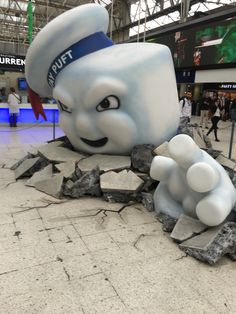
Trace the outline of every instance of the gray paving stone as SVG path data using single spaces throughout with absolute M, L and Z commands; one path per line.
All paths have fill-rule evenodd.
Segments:
M 52 164 L 50 164 L 43 169 L 39 171 L 34 173 L 32 177 L 25 183 L 28 186 L 35 186 L 36 183 L 40 181 L 46 180 L 47 179 L 52 178 L 53 173 Z
M 36 158 L 32 158 L 24 160 L 14 171 L 15 171 L 15 178 L 17 179 L 24 176 L 24 174 L 32 168 L 40 159 L 40 157 L 34 157 Z
M 35 184 L 35 188 L 40 191 L 50 195 L 56 198 L 60 198 L 62 192 L 63 176 L 64 175 L 58 174 L 51 178 L 36 182 Z
M 72 161 L 78 161 L 85 157 L 81 154 L 68 149 L 64 147 L 50 146 L 50 144 L 49 144 L 41 147 L 39 147 L 38 151 L 40 155 L 41 155 L 48 160 L 52 162 L 58 163 Z
M 128 156 L 118 156 L 106 155 L 96 154 L 82 160 L 78 163 L 78 167 L 84 172 L 86 171 L 90 171 L 96 167 L 98 166 L 101 171 L 120 170 L 130 168 L 131 164 L 131 158 Z
M 102 191 L 106 192 L 110 191 L 129 192 L 136 192 L 144 182 L 142 179 L 141 179 L 131 171 L 124 170 L 118 173 L 111 171 L 101 175 L 100 178 L 100 184 Z
M 171 238 L 177 241 L 178 242 L 182 242 L 190 238 L 196 234 L 198 234 L 202 232 L 207 229 L 207 228 L 208 227 L 198 220 L 183 214 L 181 214 L 171 234 Z
M 166 157 L 170 157 L 169 151 L 168 148 L 168 143 L 167 141 L 165 142 L 156 148 L 155 148 L 154 152 L 157 156 L 158 155 Z
M 75 162 L 73 161 L 69 161 L 71 162 L 67 162 L 55 165 L 55 166 L 60 172 L 64 177 L 64 178 L 68 178 L 74 173 L 75 169 Z
M 236 163 L 227 158 L 221 154 L 222 155 L 219 155 L 216 159 L 221 165 L 228 168 L 236 171 Z

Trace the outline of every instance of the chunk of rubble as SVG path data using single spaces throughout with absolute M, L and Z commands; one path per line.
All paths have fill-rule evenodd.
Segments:
M 73 151 L 64 147 L 50 146 L 50 144 L 46 144 L 48 145 L 43 145 L 42 147 L 38 148 L 38 151 L 39 155 L 43 156 L 43 157 L 51 162 L 55 163 L 59 163 L 73 161 L 75 162 L 80 160 L 84 158 L 85 156 L 79 153 Z
M 99 181 L 100 179 L 99 170 L 100 169 L 96 168 L 82 175 L 77 181 L 73 182 L 72 180 L 68 180 L 65 184 L 63 188 L 63 194 L 74 198 L 78 198 L 82 196 L 87 195 L 97 196 L 97 197 L 101 196 L 101 191 Z
M 111 171 L 101 175 L 100 177 L 100 181 L 101 189 L 103 192 L 113 191 L 122 192 L 129 192 L 134 193 L 132 192 L 137 192 L 140 187 L 144 184 L 144 181 L 138 177 L 135 173 L 131 171 L 124 170 L 118 173 Z
M 216 162 L 217 161 L 224 167 L 226 167 L 232 170 L 236 171 L 236 163 L 233 161 L 227 158 L 223 155 L 222 154 L 220 155 L 216 158 Z
M 68 162 L 57 164 L 56 163 L 55 168 L 60 171 L 60 173 L 65 177 L 63 178 L 68 178 L 72 176 L 72 175 L 75 171 L 75 162 L 73 161 L 69 162 Z
M 53 168 L 52 164 L 50 164 L 41 170 L 34 173 L 32 177 L 28 180 L 27 180 L 25 184 L 28 186 L 35 186 L 36 183 L 40 181 L 46 180 L 47 179 L 52 178 L 53 174 Z
M 155 155 L 153 151 L 155 148 L 155 146 L 150 144 L 145 144 L 141 145 L 137 145 L 133 147 L 131 154 L 131 161 L 133 168 L 138 170 L 141 172 L 149 173 L 152 160 L 154 156 Z
M 21 163 L 20 164 L 14 171 L 15 171 L 15 178 L 18 179 L 22 177 L 27 176 L 27 172 L 37 164 L 37 163 L 40 159 L 40 157 L 36 157 L 34 158 L 26 159 Z
M 36 182 L 35 184 L 35 188 L 40 191 L 52 196 L 56 198 L 60 198 L 62 195 L 62 191 L 63 179 L 64 179 L 63 175 L 59 174 L 57 175 L 56 175 L 51 178 L 45 179 L 41 181 Z
M 192 237 L 197 234 L 199 234 L 208 228 L 208 227 L 198 220 L 183 214 L 181 214 L 171 234 L 171 238 L 175 240 L 177 242 L 182 242 Z
M 90 171 L 96 167 L 100 167 L 98 168 L 102 171 L 119 170 L 128 169 L 131 167 L 131 158 L 128 156 L 120 156 L 96 154 L 93 155 L 80 161 L 79 162 L 77 166 L 79 167 L 82 172 Z
M 150 212 L 154 211 L 154 207 L 153 194 L 144 192 L 141 192 L 142 199 L 142 203 L 146 209 Z
M 189 255 L 194 257 L 197 259 L 210 264 L 215 264 L 220 258 L 226 254 L 236 254 L 236 222 L 228 222 L 223 225 L 218 226 L 210 229 L 205 232 L 186 241 L 180 244 L 179 247 Z
M 167 141 L 165 142 L 156 148 L 154 149 L 154 153 L 159 156 L 170 157 L 169 151 L 168 148 L 168 143 Z

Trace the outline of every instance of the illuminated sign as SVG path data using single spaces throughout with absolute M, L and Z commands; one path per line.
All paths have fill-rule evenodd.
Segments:
M 24 70 L 25 62 L 25 57 L 23 56 L 14 55 L 0 54 L 0 70 L 18 71 L 22 71 Z
M 163 44 L 169 47 L 171 51 L 175 67 L 176 68 L 194 67 L 195 69 L 200 67 L 218 65 L 217 67 L 228 64 L 236 64 L 236 17 L 230 18 L 215 22 L 211 22 L 203 25 L 199 25 L 167 34 L 156 35 L 156 36 L 148 39 L 147 41 Z
M 231 83 L 233 84 L 224 83 L 226 84 L 220 84 L 219 87 L 221 89 L 236 89 L 236 83 Z

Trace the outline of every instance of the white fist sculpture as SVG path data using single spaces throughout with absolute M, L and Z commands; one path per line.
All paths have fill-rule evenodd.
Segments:
M 152 178 L 160 182 L 154 194 L 154 203 L 156 212 L 166 214 L 174 218 L 178 218 L 181 213 L 197 218 L 203 223 L 209 226 L 216 226 L 223 222 L 230 212 L 236 201 L 236 191 L 224 168 L 209 155 L 198 147 L 190 136 L 182 134 L 176 136 L 169 142 L 168 147 L 171 158 L 160 156 L 154 157 L 151 165 L 150 174 Z

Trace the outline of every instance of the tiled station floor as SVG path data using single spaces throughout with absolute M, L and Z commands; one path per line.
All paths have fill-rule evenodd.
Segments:
M 183 313 L 236 313 L 236 279 L 235 264 L 224 257 L 216 266 L 208 266 L 184 255 L 166 233 L 162 232 L 162 226 L 157 220 L 154 213 L 149 213 L 140 205 L 131 206 L 118 213 L 123 204 L 110 204 L 96 198 L 82 198 L 78 200 L 58 200 L 24 185 L 24 180 L 5 185 L 3 176 L 0 181 L 0 314 L 35 314 L 44 313 L 53 314 L 132 313 L 136 314 Z M 53 136 L 52 127 L 40 127 L 31 128 L 21 127 L 15 129 L 0 126 L 0 163 L 7 175 L 11 176 L 10 166 L 30 149 L 41 144 Z M 219 126 L 219 143 L 213 141 L 214 148 L 222 148 L 227 156 L 230 131 L 230 122 L 221 122 Z M 236 132 L 232 157 L 236 158 Z M 56 132 L 57 138 L 64 133 L 57 127 Z

